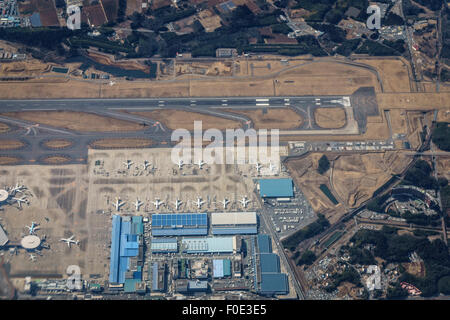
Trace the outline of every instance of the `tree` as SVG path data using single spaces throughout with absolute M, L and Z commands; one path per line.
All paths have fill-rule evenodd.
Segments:
M 394 299 L 399 300 L 397 299 L 402 299 L 408 296 L 408 294 L 407 290 L 403 289 L 398 283 L 394 286 L 388 288 L 386 296 L 387 299 Z
M 317 172 L 318 170 L 319 174 L 321 174 L 325 173 L 330 167 L 330 163 L 326 155 L 323 155 L 319 160 Z
M 438 281 L 438 286 L 439 292 L 444 294 L 449 295 L 450 293 L 450 276 L 446 276 L 442 278 Z
M 317 257 L 316 256 L 313 251 L 307 250 L 309 251 L 304 252 L 299 260 L 298 259 L 297 265 L 302 265 L 307 264 L 305 265 L 310 265 L 315 261 Z

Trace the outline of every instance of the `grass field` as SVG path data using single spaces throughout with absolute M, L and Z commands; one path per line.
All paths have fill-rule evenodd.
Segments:
M 105 149 L 126 148 L 143 148 L 151 146 L 154 144 L 154 141 L 150 139 L 128 138 L 119 138 L 115 139 L 105 139 L 97 140 L 88 145 L 92 148 L 97 149 Z
M 318 126 L 322 128 L 331 129 L 336 129 L 344 127 L 346 123 L 346 117 L 345 110 L 341 108 L 319 108 L 315 110 L 314 115 L 315 120 Z
M 15 140 L 11 139 L 12 140 L 0 140 L 0 150 L 11 150 L 18 149 L 22 148 L 25 144 L 19 140 Z
M 254 129 L 292 129 L 300 127 L 303 122 L 302 116 L 292 110 L 288 108 L 269 108 L 264 110 L 260 109 L 249 109 L 245 110 L 241 109 L 227 109 L 224 111 L 240 114 L 246 116 L 251 119 L 254 124 Z
M 124 131 L 135 131 L 142 130 L 142 126 L 137 123 L 95 115 L 96 114 L 70 111 L 25 111 L 23 112 L 16 112 L 2 113 L 2 115 L 41 124 L 77 131 L 107 132 Z
M 240 122 L 219 117 L 193 112 L 171 109 L 162 109 L 158 110 L 137 112 L 129 112 L 129 113 L 151 119 L 160 122 L 167 127 L 172 130 L 183 128 L 191 131 L 194 130 L 194 121 L 202 121 L 202 129 L 205 130 L 212 128 L 216 128 L 220 130 L 239 128 L 243 125 Z
M 70 147 L 73 143 L 71 141 L 63 139 L 55 139 L 51 140 L 44 142 L 44 146 L 51 149 L 62 149 Z

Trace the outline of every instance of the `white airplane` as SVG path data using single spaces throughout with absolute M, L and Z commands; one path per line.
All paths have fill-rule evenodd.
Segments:
M 122 163 L 128 168 L 126 169 L 130 169 L 131 165 L 134 164 L 131 160 L 126 160 L 128 161 Z
M 16 194 L 18 192 L 23 193 L 23 191 L 25 188 L 25 186 L 23 185 L 19 185 L 18 182 L 15 186 L 10 189 L 10 194 Z
M 144 160 L 144 170 L 148 170 L 146 169 L 152 164 L 146 160 Z
M 219 203 L 222 203 L 224 209 L 226 209 L 227 205 L 231 202 L 227 199 L 225 198 Z
M 123 202 L 119 199 L 121 198 L 116 198 L 116 202 L 112 204 L 116 209 L 118 211 L 120 211 L 120 207 L 124 205 L 127 202 Z
M 36 256 L 32 254 L 30 254 L 29 259 L 30 260 L 33 262 L 36 260 Z
M 175 207 L 177 211 L 183 202 L 177 198 L 175 202 L 174 200 Z
M 197 164 L 199 167 L 199 169 L 202 169 L 203 165 L 207 163 L 202 160 L 199 160 Z
M 73 235 L 69 238 L 61 238 L 60 241 L 62 241 L 66 243 L 67 243 L 68 247 L 70 248 L 72 243 L 78 245 L 79 243 L 79 241 L 73 239 L 74 237 L 74 235 Z
M 159 209 L 159 206 L 165 203 L 163 202 L 165 201 L 160 201 L 157 197 L 153 203 L 155 205 L 156 209 Z
M 259 173 L 261 168 L 264 166 L 260 165 L 262 164 L 256 163 L 255 167 L 257 172 Z
M 246 208 L 248 203 L 250 202 L 250 199 L 249 201 L 245 195 L 242 199 L 243 200 L 239 200 L 239 202 L 241 202 L 244 208 Z
M 30 235 L 35 234 L 33 233 L 41 227 L 38 227 L 38 223 L 34 222 L 32 222 L 31 226 L 26 226 L 24 227 L 28 228 L 29 232 Z
M 117 83 L 113 81 L 110 81 L 109 84 L 111 86 L 115 85 Z
M 270 164 L 270 169 L 272 172 L 277 168 L 276 165 L 274 165 L 271 161 Z
M 134 204 L 137 212 L 138 210 L 139 212 L 140 207 L 145 203 L 142 202 L 137 198 L 135 203 Z
M 13 197 L 12 200 L 14 200 L 18 203 L 18 207 L 21 208 L 22 208 L 22 203 L 24 203 L 29 204 L 29 200 L 24 196 L 20 198 Z
M 205 202 L 206 201 L 201 201 L 203 200 L 199 197 L 197 197 L 197 201 L 193 203 L 195 203 L 197 205 L 198 209 L 201 209 L 201 207 Z
M 182 169 L 182 168 L 184 164 L 183 160 L 180 159 L 178 162 L 178 168 L 181 169 Z

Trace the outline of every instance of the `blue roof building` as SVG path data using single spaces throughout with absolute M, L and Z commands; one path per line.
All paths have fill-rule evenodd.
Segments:
M 260 198 L 290 198 L 294 196 L 293 183 L 292 179 L 288 178 L 284 178 L 280 179 L 260 179 L 259 184 Z
M 118 215 L 114 215 L 112 221 L 112 227 L 111 250 L 109 282 L 113 284 L 123 284 L 127 283 L 127 288 L 135 287 L 132 281 L 128 281 L 125 280 L 131 279 L 141 281 L 142 279 L 142 267 L 138 265 L 137 261 L 139 256 L 142 251 L 141 238 L 143 231 L 142 217 L 122 217 Z M 130 271 L 129 277 L 125 275 Z
M 261 273 L 280 273 L 280 263 L 279 256 L 275 254 L 271 253 L 262 253 L 264 254 L 260 254 L 260 265 Z
M 289 290 L 288 278 L 287 278 L 286 274 L 278 273 L 264 273 L 261 275 L 260 294 L 265 295 L 279 295 L 288 294 Z
M 238 251 L 236 237 L 203 237 L 199 238 L 182 238 L 182 247 L 184 252 L 189 253 L 232 253 Z
M 183 214 L 156 214 L 152 215 L 152 236 L 171 236 L 194 235 L 207 235 L 208 228 L 207 217 L 206 213 L 187 213 Z
M 213 262 L 213 277 L 216 278 L 230 277 L 231 275 L 231 261 L 228 259 L 214 259 Z
M 257 236 L 257 243 L 259 251 L 259 253 L 272 253 L 271 239 L 270 236 L 269 236 L 265 234 L 262 234 Z

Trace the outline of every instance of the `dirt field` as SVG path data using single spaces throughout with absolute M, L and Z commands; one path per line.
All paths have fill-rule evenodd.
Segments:
M 53 139 L 55 140 L 50 140 L 45 142 L 44 145 L 46 147 L 52 149 L 62 149 L 70 147 L 73 143 L 71 141 L 63 139 Z
M 49 72 L 51 68 L 51 65 L 44 63 L 34 59 L 31 60 L 3 63 L 0 66 L 0 76 L 9 77 L 31 76 L 35 75 L 39 75 L 46 72 Z
M 51 126 L 77 131 L 109 132 L 122 131 L 135 131 L 142 130 L 142 126 L 140 124 L 132 122 L 100 116 L 93 114 L 80 112 L 66 111 L 28 111 L 24 112 L 16 112 L 2 113 L 2 115 L 10 117 Z
M 391 59 L 357 59 L 356 62 L 366 64 L 375 67 L 378 71 L 382 79 L 385 92 L 411 92 L 408 72 L 408 67 L 401 60 Z
M 22 148 L 25 144 L 22 142 L 18 140 L 14 140 L 10 139 L 12 140 L 0 140 L 0 150 L 9 150 L 18 149 Z
M 341 156 L 334 161 L 331 179 L 333 184 L 334 189 L 339 197 L 350 207 L 357 207 L 363 202 L 371 198 L 374 191 L 376 190 L 389 180 L 393 174 L 400 174 L 406 167 L 411 159 L 403 155 L 399 152 L 393 151 L 381 153 L 356 154 L 352 155 Z
M 315 120 L 318 126 L 322 128 L 331 129 L 335 129 L 342 128 L 346 123 L 346 117 L 345 110 L 341 108 L 319 108 L 315 110 L 314 115 Z
M 406 119 L 406 111 L 399 109 L 393 109 L 389 111 L 391 123 L 391 126 L 393 134 L 407 134 L 408 131 Z
M 95 149 L 105 149 L 126 148 L 142 148 L 149 147 L 155 143 L 151 139 L 125 138 L 118 138 L 116 139 L 103 139 L 92 142 L 89 146 Z
M 0 156 L 0 165 L 11 165 L 19 162 L 20 160 L 20 159 L 15 157 L 9 156 Z
M 147 67 L 135 61 L 114 61 L 112 56 L 107 55 L 92 51 L 89 51 L 88 55 L 93 59 L 98 62 L 105 65 L 113 66 L 128 70 L 139 70 L 148 73 L 150 73 L 148 65 Z
M 388 93 L 383 93 L 377 94 L 377 102 L 381 109 L 391 109 L 396 108 L 412 110 L 426 110 L 443 109 L 448 110 L 450 106 L 450 93 L 444 92 L 446 93 L 412 93 L 408 94 L 402 93 L 398 94 Z
M 9 126 L 7 124 L 3 123 L 0 122 L 0 134 L 3 133 L 9 132 L 11 130 Z
M 132 114 L 138 115 L 158 121 L 167 127 L 172 130 L 183 128 L 189 130 L 194 130 L 194 121 L 202 121 L 202 129 L 205 130 L 212 128 L 216 128 L 220 130 L 238 128 L 242 127 L 240 122 L 223 118 L 209 115 L 181 110 L 167 109 L 160 109 L 160 110 L 136 112 L 128 112 Z
M 254 124 L 254 129 L 291 129 L 298 128 L 303 123 L 303 119 L 301 115 L 292 110 L 288 108 L 269 108 L 264 110 L 260 109 L 249 109 L 245 110 L 241 109 L 226 109 L 223 111 L 240 114 L 246 116 L 251 119 Z

